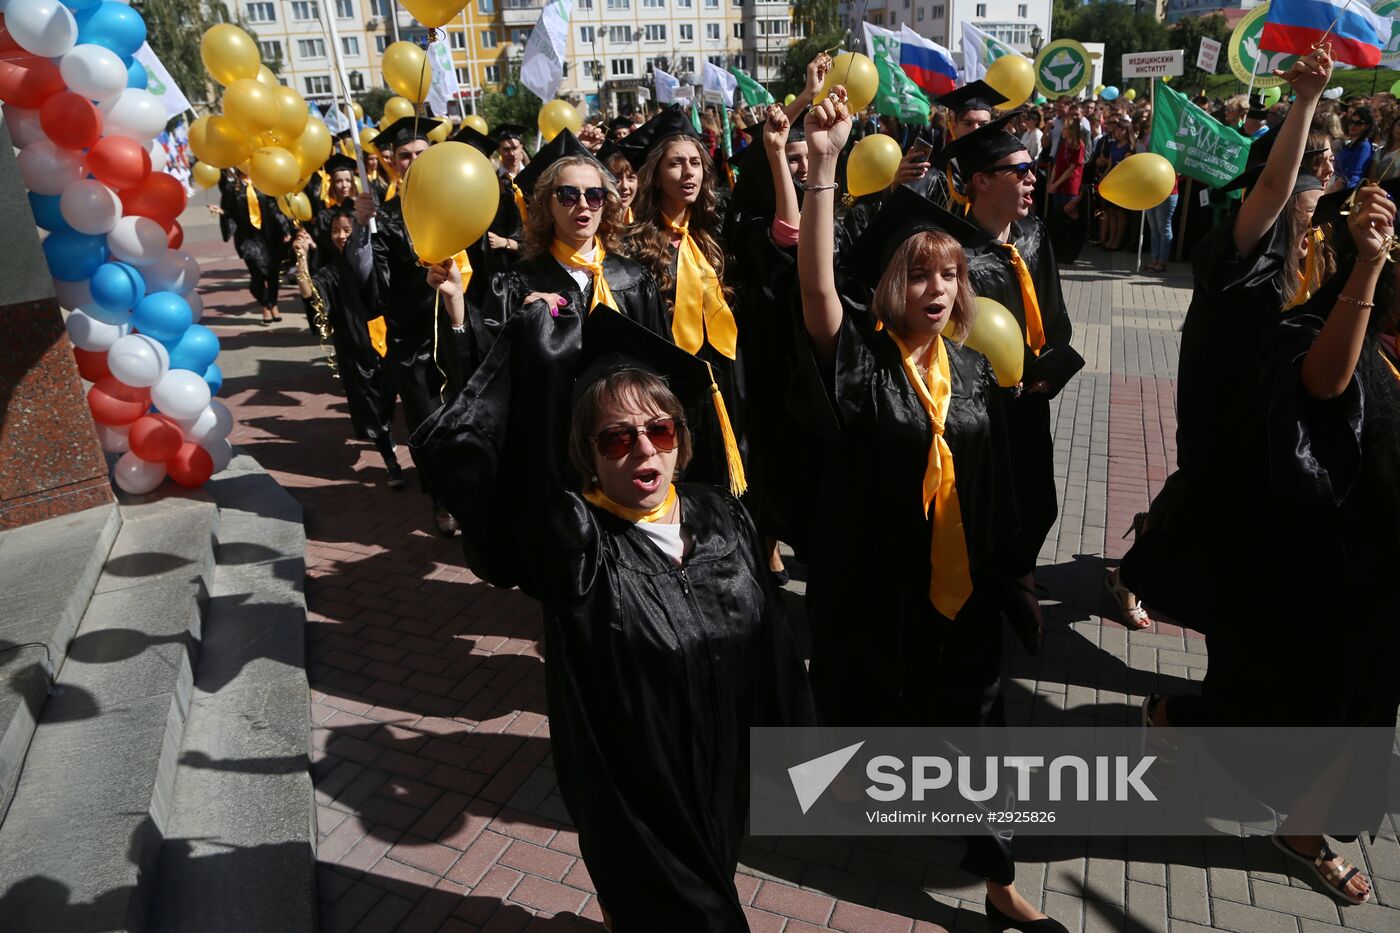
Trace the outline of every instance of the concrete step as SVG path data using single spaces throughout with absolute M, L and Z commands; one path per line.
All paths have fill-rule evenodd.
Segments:
M 20 933 L 31 931 L 146 930 L 153 879 L 172 804 L 178 751 L 183 741 L 205 611 L 214 579 L 219 512 L 206 494 L 194 493 L 121 505 L 122 526 L 58 674 L 58 687 L 43 709 L 0 836 L 0 906 L 6 929 Z
M 0 533 L 0 594 L 5 594 L 0 613 L 0 824 L 8 808 L 38 720 L 44 706 L 53 675 L 62 666 L 69 643 L 77 629 L 122 523 L 117 505 L 111 504 Z
M 317 923 L 315 884 L 315 802 L 309 770 L 310 738 L 309 689 L 304 668 L 305 608 L 305 538 L 300 505 L 249 457 L 241 456 L 205 488 L 220 508 L 221 521 L 215 584 L 207 616 L 192 705 L 177 770 L 175 800 L 159 862 L 151 930 L 208 932 L 315 931 Z

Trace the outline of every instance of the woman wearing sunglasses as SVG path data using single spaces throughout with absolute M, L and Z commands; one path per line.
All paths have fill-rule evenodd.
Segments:
M 543 604 L 550 740 L 560 791 L 579 834 L 578 844 L 610 929 L 622 933 L 662 929 L 684 933 L 740 933 L 749 929 L 733 880 L 749 805 L 749 727 L 815 724 L 805 671 L 757 535 L 744 507 L 722 489 L 675 481 L 692 454 L 691 423 L 706 413 L 713 386 L 705 363 L 607 308 L 596 309 L 582 325 L 583 371 L 562 396 L 541 394 L 534 379 L 516 376 L 552 365 L 547 347 L 567 321 L 536 303 L 517 315 L 507 329 L 527 328 L 540 339 L 514 343 L 523 355 L 506 371 L 495 352 L 470 383 L 415 439 L 429 469 L 452 493 L 451 507 L 461 520 L 468 565 L 498 587 L 516 585 Z M 568 463 L 562 475 L 552 472 L 555 425 L 567 433 Z

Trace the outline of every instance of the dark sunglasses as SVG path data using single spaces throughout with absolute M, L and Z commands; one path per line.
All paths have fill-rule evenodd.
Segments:
M 1037 164 L 1032 161 L 1027 161 L 1001 166 L 996 166 L 988 171 L 995 173 L 1007 172 L 1017 176 L 1023 178 L 1033 173 Z
M 559 203 L 566 208 L 572 208 L 578 203 L 581 196 L 589 210 L 597 210 L 602 207 L 606 199 L 606 189 L 602 187 L 592 187 L 582 190 L 575 186 L 564 185 L 556 188 L 554 193 Z
M 669 452 L 675 450 L 678 444 L 678 435 L 675 419 L 667 417 L 655 420 L 642 427 L 632 426 L 619 426 L 611 427 L 599 433 L 594 440 L 599 453 L 607 460 L 616 460 L 625 457 L 634 447 L 640 435 L 644 433 L 654 448 L 662 452 Z

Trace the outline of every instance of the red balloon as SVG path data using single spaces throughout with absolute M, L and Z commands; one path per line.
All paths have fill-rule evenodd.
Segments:
M 50 96 L 66 91 L 66 85 L 57 66 L 49 60 L 30 55 L 16 56 L 12 53 L 4 53 L 0 60 L 0 101 L 25 109 L 38 109 Z
M 173 249 L 179 249 L 183 242 L 184 232 L 182 227 L 178 221 L 173 221 L 167 231 L 168 248 Z
M 120 191 L 141 185 L 151 173 L 150 154 L 141 144 L 132 139 L 121 136 L 104 136 L 89 150 L 85 165 L 86 171 L 111 188 Z
M 140 459 L 153 463 L 162 463 L 173 457 L 184 442 L 182 428 L 167 416 L 155 414 L 145 414 L 132 424 L 129 434 L 131 450 Z
M 75 347 L 74 352 L 79 372 L 82 378 L 90 382 L 96 383 L 111 375 L 108 367 L 106 351 L 88 351 Z
M 192 442 L 184 442 L 179 449 L 166 463 L 167 474 L 176 484 L 186 488 L 197 488 L 207 481 L 213 474 L 213 463 L 211 455 L 202 447 Z
M 4 15 L 0 12 L 0 56 L 7 59 L 17 56 L 5 53 L 17 53 L 21 56 L 28 55 L 14 39 L 4 24 Z
M 172 224 L 186 206 L 187 195 L 183 185 L 172 176 L 163 172 L 151 171 L 140 185 L 121 191 L 119 196 L 122 203 L 124 216 L 143 216 L 155 220 L 165 226 Z
M 89 100 L 75 93 L 65 92 L 50 96 L 40 107 L 40 123 L 46 135 L 58 146 L 70 149 L 86 149 L 94 145 L 101 135 L 102 123 L 98 110 Z
M 88 393 L 88 400 L 94 420 L 104 425 L 115 426 L 131 424 L 143 416 L 150 406 L 150 392 L 148 388 L 136 388 L 128 386 L 110 375 L 98 381 Z

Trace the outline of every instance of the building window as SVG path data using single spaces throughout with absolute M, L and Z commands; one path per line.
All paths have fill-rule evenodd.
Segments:
M 707 57 L 707 61 L 711 64 L 722 68 L 724 63 L 722 55 L 711 55 Z
M 630 0 L 607 0 L 607 10 L 630 10 Z
M 1018 18 L 1025 19 L 1028 17 L 1028 4 L 1018 4 L 1017 9 L 1017 14 Z
M 293 0 L 292 5 L 292 17 L 294 21 L 307 21 L 319 19 L 319 10 L 317 0 Z
M 743 53 L 734 55 L 734 66 L 743 71 L 747 66 L 746 57 Z
M 718 9 L 719 5 L 719 0 L 705 0 L 704 5 L 706 9 Z
M 738 39 L 743 39 L 745 35 L 745 24 L 741 22 L 733 24 L 733 38 Z
M 500 65 L 486 65 L 484 69 L 485 82 L 491 84 L 500 84 Z
M 789 22 L 786 20 L 760 20 L 757 22 L 758 28 L 758 35 L 762 37 L 769 36 L 787 36 L 789 33 Z
M 483 14 L 493 14 L 495 11 L 495 0 L 478 0 L 478 11 Z
M 326 75 L 314 75 L 304 77 L 305 94 L 310 95 L 328 95 L 332 93 L 332 87 L 330 77 Z
M 579 9 L 586 10 L 593 10 L 593 0 L 578 0 L 576 5 Z
M 677 8 L 689 9 L 693 9 L 693 0 L 676 0 L 675 4 Z
M 642 4 L 643 8 L 656 9 L 664 8 L 665 4 L 665 0 L 642 0 Z
M 718 41 L 720 38 L 720 24 L 716 23 L 706 23 L 706 39 L 713 41 Z
M 466 37 L 465 32 L 457 31 L 449 33 L 449 47 L 454 50 L 461 50 L 466 48 Z
M 389 43 L 389 37 L 378 33 L 375 37 L 376 52 L 382 54 Z
M 360 71 L 356 70 L 349 73 L 350 89 L 353 91 L 364 91 L 364 76 Z
M 276 5 L 271 2 L 258 2 L 246 4 L 246 20 L 251 23 L 265 23 L 276 22 Z
M 522 47 L 528 42 L 529 35 L 531 30 L 528 28 L 514 28 L 511 32 L 511 42 Z
M 687 24 L 678 25 L 680 41 L 689 42 L 694 40 L 694 33 L 693 24 Z
M 695 71 L 695 61 L 693 56 L 683 56 L 678 59 L 678 71 L 682 73 L 689 73 Z
M 350 56 L 359 56 L 361 51 L 358 37 L 350 36 L 352 37 L 341 37 L 343 54 Z
M 459 84 L 469 86 L 470 84 L 470 80 L 469 69 L 465 67 L 457 67 L 454 69 L 456 78 Z
M 653 42 L 666 41 L 666 26 L 663 24 L 647 24 L 644 28 L 644 40 Z
M 339 19 L 351 19 L 355 17 L 354 0 L 335 0 L 336 8 L 336 17 Z
M 635 74 L 635 64 L 633 59 L 629 58 L 615 59 L 611 61 L 611 73 L 613 77 L 628 76 Z
M 607 30 L 607 38 L 610 43 L 619 44 L 629 44 L 632 40 L 632 34 L 631 27 L 625 26 L 609 26 Z
M 601 63 L 596 60 L 588 60 L 583 63 L 584 73 L 587 77 L 597 80 L 601 75 Z
M 280 41 L 276 40 L 259 40 L 260 57 L 264 61 L 277 61 L 282 59 L 282 51 Z
M 481 47 L 484 49 L 493 49 L 497 47 L 498 39 L 495 30 L 482 30 L 480 34 Z
M 975 4 L 975 16 L 981 18 L 986 17 L 987 13 L 987 5 L 983 3 Z
M 945 6 L 942 4 L 937 4 L 932 6 L 931 11 L 931 19 L 938 20 L 945 18 Z
M 389 16 L 390 6 L 390 0 L 371 0 L 370 6 L 372 15 L 377 17 L 386 18 Z
M 917 20 L 921 22 L 925 19 L 925 15 L 926 11 L 924 7 L 920 7 L 917 11 Z
M 298 56 L 303 59 L 309 59 L 324 58 L 326 54 L 324 39 L 301 39 L 297 40 L 297 46 Z
M 591 45 L 596 41 L 596 34 L 595 27 L 589 26 L 585 26 L 579 28 L 579 43 Z

